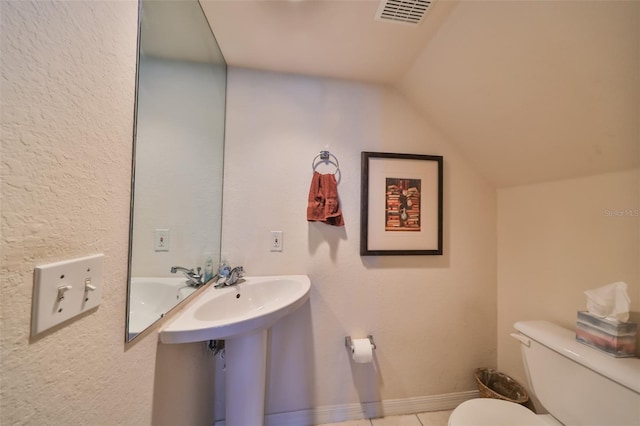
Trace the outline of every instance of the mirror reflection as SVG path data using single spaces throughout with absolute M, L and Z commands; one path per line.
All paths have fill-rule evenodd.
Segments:
M 129 288 L 126 341 L 131 340 L 211 279 L 219 264 L 220 248 L 223 158 L 226 81 L 226 64 L 203 12 L 197 0 L 167 1 L 142 0 L 140 12 L 138 74 L 134 147 L 129 265 Z

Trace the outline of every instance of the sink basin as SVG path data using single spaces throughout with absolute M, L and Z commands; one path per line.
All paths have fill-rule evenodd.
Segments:
M 180 312 L 160 332 L 161 343 L 187 343 L 212 340 L 225 340 L 226 392 L 225 426 L 260 426 L 264 424 L 264 408 L 266 381 L 267 334 L 270 327 L 281 318 L 291 313 L 303 305 L 309 297 L 310 281 L 306 275 L 282 275 L 248 277 L 242 282 L 236 285 L 219 289 L 211 286 L 199 294 L 198 298 Z
M 196 291 L 196 288 L 188 286 L 184 277 L 132 277 L 130 291 L 130 307 L 128 323 L 128 327 L 129 339 L 134 337 L 164 315 L 191 294 Z
M 234 286 L 217 289 L 211 286 L 181 312 L 159 332 L 161 343 L 186 343 L 230 338 L 271 327 L 278 320 L 299 308 L 309 298 L 310 280 L 306 275 L 283 275 L 281 276 L 266 276 L 246 277 L 244 281 Z

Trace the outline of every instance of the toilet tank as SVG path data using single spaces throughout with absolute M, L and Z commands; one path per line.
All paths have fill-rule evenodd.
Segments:
M 550 414 L 565 425 L 640 425 L 640 358 L 616 358 L 580 343 L 575 340 L 575 332 L 545 321 L 517 322 L 514 326 L 520 335 L 513 335 L 520 340 L 524 363 L 531 390 Z

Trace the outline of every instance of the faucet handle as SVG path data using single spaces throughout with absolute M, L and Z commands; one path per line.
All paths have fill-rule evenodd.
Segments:
M 244 276 L 244 268 L 241 266 L 237 266 L 232 269 L 227 280 L 227 285 L 233 285 L 238 283 L 240 279 Z
M 227 266 L 227 274 L 223 276 L 222 271 L 219 275 L 219 279 L 214 288 L 219 288 L 227 286 L 231 286 L 237 284 L 240 279 L 244 276 L 244 269 L 242 266 L 238 266 L 231 269 L 230 271 Z

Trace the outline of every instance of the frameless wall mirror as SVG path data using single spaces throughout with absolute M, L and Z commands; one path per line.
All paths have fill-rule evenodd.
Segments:
M 129 278 L 125 340 L 129 342 L 203 285 L 219 265 L 220 249 L 224 134 L 227 66 L 198 0 L 142 0 L 140 5 L 138 70 L 134 143 L 129 262 Z

